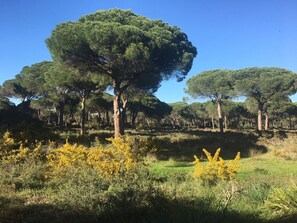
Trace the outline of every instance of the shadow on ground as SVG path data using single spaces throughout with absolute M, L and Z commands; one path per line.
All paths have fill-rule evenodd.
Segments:
M 123 223 L 140 223 L 144 222 L 149 223 L 156 223 L 160 222 L 165 223 L 190 223 L 194 222 L 205 223 L 251 223 L 291 223 L 296 222 L 296 215 L 284 218 L 273 219 L 270 221 L 264 220 L 257 216 L 248 213 L 244 214 L 233 211 L 213 211 L 214 208 L 210 205 L 212 201 L 204 201 L 196 200 L 192 201 L 168 200 L 163 197 L 157 197 L 149 203 L 149 207 L 119 206 L 103 212 L 99 213 L 83 210 L 61 209 L 51 205 L 46 204 L 34 205 L 20 205 L 19 201 L 7 200 L 1 200 L 0 222 L 3 223 L 96 223 L 102 222 Z
M 161 137 L 160 135 L 153 138 L 153 144 L 155 144 L 158 149 L 156 153 L 156 157 L 161 160 L 165 160 L 172 159 L 178 161 L 193 161 L 193 156 L 194 154 L 201 158 L 206 158 L 202 150 L 204 147 L 213 154 L 217 149 L 217 148 L 221 148 L 220 156 L 224 159 L 232 159 L 236 156 L 237 152 L 241 152 L 241 157 L 248 157 L 252 154 L 261 154 L 267 152 L 267 147 L 257 144 L 259 138 L 257 135 L 253 134 L 230 132 L 221 133 L 217 132 L 193 131 L 187 131 L 189 132 L 177 133 L 164 133 Z

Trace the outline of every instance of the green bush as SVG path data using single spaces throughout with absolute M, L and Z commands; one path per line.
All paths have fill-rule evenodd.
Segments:
M 267 199 L 264 206 L 267 209 L 273 211 L 278 215 L 296 215 L 297 213 L 297 185 L 293 183 L 293 185 L 289 187 L 283 188 L 272 188 L 268 195 Z

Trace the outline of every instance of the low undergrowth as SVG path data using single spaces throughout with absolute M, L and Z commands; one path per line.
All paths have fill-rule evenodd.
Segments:
M 226 162 L 219 158 L 219 150 L 215 153 L 205 153 L 207 160 L 203 157 L 199 157 L 199 166 L 204 167 L 197 172 L 198 157 L 195 165 L 193 158 L 191 162 L 161 161 L 154 159 L 143 159 L 149 145 L 153 142 L 133 137 L 126 137 L 115 140 L 110 138 L 110 144 L 106 146 L 94 143 L 92 148 L 88 148 L 78 145 L 67 143 L 58 147 L 55 143 L 43 144 L 38 142 L 34 145 L 24 146 L 15 142 L 8 133 L 0 139 L 1 156 L 0 169 L 0 223 L 7 223 L 22 222 L 26 223 L 39 222 L 163 222 L 256 222 L 281 222 L 285 223 L 295 222 L 297 213 L 296 208 L 297 199 L 296 195 L 297 169 L 294 161 L 275 158 L 271 153 L 245 159 L 239 160 L 239 155 L 232 161 Z M 214 179 L 210 181 L 204 181 L 204 177 Z

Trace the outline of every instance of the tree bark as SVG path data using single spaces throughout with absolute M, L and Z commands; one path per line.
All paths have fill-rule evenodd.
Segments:
M 64 130 L 64 102 L 59 102 L 59 109 L 58 107 L 59 113 L 58 120 L 59 130 L 62 131 Z
M 114 137 L 117 138 L 121 136 L 121 129 L 120 124 L 121 126 L 120 122 L 121 124 L 120 117 L 120 95 L 116 94 L 114 96 L 113 106 L 114 110 Z
M 227 115 L 225 113 L 224 118 L 224 123 L 225 129 L 228 129 L 227 120 Z
M 214 120 L 214 115 L 211 116 L 212 129 L 215 129 Z
M 261 131 L 262 131 L 262 111 L 259 107 L 258 112 L 258 130 Z
M 121 130 L 120 129 L 121 133 L 124 133 L 124 128 L 126 121 L 126 113 L 127 99 L 122 99 L 122 105 L 121 118 L 121 122 L 120 126 Z
M 264 127 L 266 131 L 268 130 L 269 126 L 269 116 L 267 112 L 265 112 L 265 127 Z
M 133 128 L 137 127 L 135 126 L 136 124 L 136 120 L 138 113 L 138 112 L 132 112 L 131 117 L 132 115 L 131 119 L 131 123 Z
M 85 104 L 86 98 L 83 97 L 81 103 L 81 122 L 80 135 L 84 135 L 85 133 L 85 125 L 86 119 Z
M 223 127 L 223 120 L 221 108 L 221 103 L 219 100 L 217 103 L 218 120 L 219 124 L 219 130 L 222 134 L 223 130 L 224 132 Z

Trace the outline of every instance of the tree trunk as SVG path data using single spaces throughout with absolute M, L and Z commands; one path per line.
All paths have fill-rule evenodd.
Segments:
M 86 98 L 83 97 L 81 103 L 81 122 L 80 135 L 84 135 L 85 133 L 85 125 L 86 119 L 85 104 Z
M 264 127 L 266 131 L 268 130 L 269 126 L 269 116 L 267 112 L 265 112 L 265 127 Z
M 117 138 L 124 134 L 124 128 L 125 127 L 121 126 L 121 118 L 120 101 L 120 95 L 115 88 L 114 93 L 113 107 L 114 109 L 114 137 Z
M 260 109 L 258 109 L 258 130 L 261 131 L 262 131 L 262 110 Z
M 227 115 L 224 115 L 224 123 L 225 129 L 228 129 L 227 120 Z
M 131 117 L 132 115 L 131 119 L 131 123 L 133 128 L 137 127 L 135 126 L 136 122 L 136 117 L 137 119 L 138 112 L 132 112 Z
M 212 129 L 215 129 L 214 120 L 214 115 L 211 116 Z
M 219 100 L 217 103 L 218 120 L 219 124 L 219 130 L 222 134 L 223 130 L 224 132 L 223 127 L 223 120 L 221 108 L 221 103 Z
M 122 104 L 123 102 L 122 106 L 121 117 L 121 123 L 120 128 L 121 126 L 121 132 L 124 133 L 124 128 L 126 121 L 126 113 L 127 99 L 122 99 Z
M 62 131 L 64 130 L 64 102 L 59 102 L 59 107 L 58 111 L 59 109 L 59 113 L 58 120 L 59 130 Z

